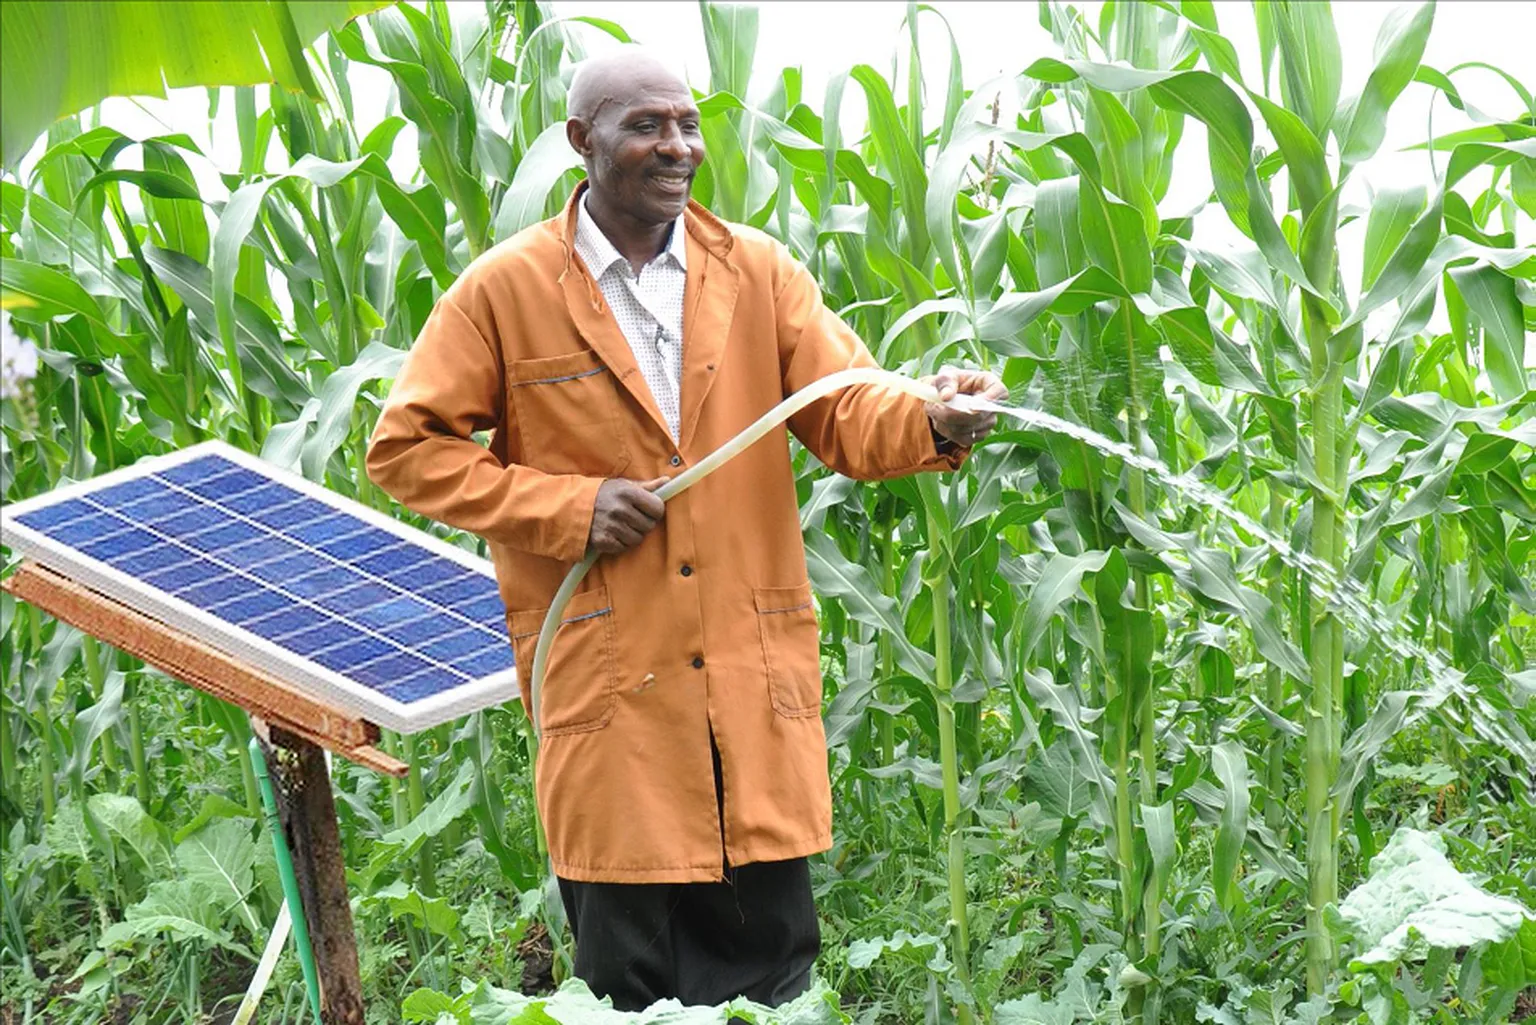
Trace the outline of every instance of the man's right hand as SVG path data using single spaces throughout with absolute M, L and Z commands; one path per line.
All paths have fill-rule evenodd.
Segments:
M 653 493 L 671 478 L 665 476 L 646 482 L 638 482 L 625 479 L 608 479 L 601 484 L 597 493 L 587 550 L 607 554 L 617 554 L 634 547 L 657 525 L 664 513 L 664 502 Z

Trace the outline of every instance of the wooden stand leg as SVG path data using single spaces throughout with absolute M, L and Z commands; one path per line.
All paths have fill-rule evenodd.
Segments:
M 309 929 L 320 987 L 323 1025 L 365 1025 L 355 930 L 351 914 L 335 805 L 322 747 L 273 725 L 270 729 L 272 743 L 262 745 L 274 789 Z

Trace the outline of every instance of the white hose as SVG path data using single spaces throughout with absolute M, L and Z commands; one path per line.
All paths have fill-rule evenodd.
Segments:
M 880 368 L 851 368 L 820 378 L 780 402 L 724 445 L 654 492 L 665 502 L 704 478 L 762 438 L 770 431 L 810 404 L 848 386 L 863 384 L 882 386 L 929 402 L 939 402 L 939 395 L 935 387 Z M 577 587 L 600 553 L 591 552 L 570 570 L 554 596 L 538 637 L 530 675 L 530 701 L 534 736 L 541 739 L 540 700 L 549 651 L 563 614 Z
M 291 921 L 289 909 L 285 901 L 280 908 L 279 915 L 245 995 L 230 1025 L 249 1025 L 265 992 L 289 934 Z

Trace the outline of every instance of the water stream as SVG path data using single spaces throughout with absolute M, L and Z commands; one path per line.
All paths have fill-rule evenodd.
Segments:
M 1393 620 L 1357 579 L 1340 576 L 1330 565 L 1297 548 L 1233 505 L 1226 495 L 1188 473 L 1176 473 L 1160 461 L 1135 451 L 1127 444 L 1050 413 L 1002 404 L 963 394 L 950 402 L 954 407 L 975 411 L 988 411 L 1017 420 L 1024 425 L 1072 438 L 1145 472 L 1175 492 L 1210 509 L 1233 522 L 1275 552 L 1284 563 L 1307 576 L 1322 592 L 1349 625 L 1368 631 L 1393 653 L 1405 659 L 1419 659 L 1435 683 L 1454 688 L 1459 685 L 1463 674 L 1453 669 L 1440 655 L 1409 635 L 1401 624 Z

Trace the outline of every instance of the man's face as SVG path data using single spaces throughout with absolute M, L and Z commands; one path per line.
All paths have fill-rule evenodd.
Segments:
M 607 206 L 646 224 L 661 224 L 676 219 L 686 207 L 697 168 L 704 162 L 704 148 L 699 126 L 699 113 L 685 85 L 656 75 L 634 82 L 634 90 L 602 103 L 590 122 L 572 122 L 571 141 L 586 159 L 591 191 Z

